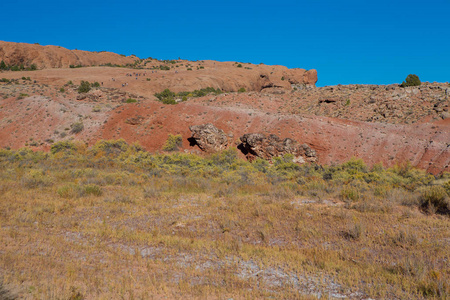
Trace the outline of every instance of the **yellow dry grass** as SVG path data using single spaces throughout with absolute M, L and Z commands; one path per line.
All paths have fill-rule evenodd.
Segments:
M 148 168 L 132 169 L 126 165 L 93 163 L 88 167 L 83 163 L 38 159 L 11 163 L 3 161 L 0 179 L 0 270 L 4 285 L 14 294 L 24 299 L 229 299 L 311 299 L 325 297 L 392 299 L 448 298 L 450 277 L 448 265 L 450 250 L 450 220 L 447 215 L 425 214 L 413 205 L 403 205 L 394 197 L 367 198 L 356 203 L 341 200 L 342 191 L 319 180 L 325 187 L 316 184 L 302 185 L 302 193 L 268 184 L 238 185 L 217 182 L 212 178 L 202 180 L 186 176 L 172 175 L 151 176 Z

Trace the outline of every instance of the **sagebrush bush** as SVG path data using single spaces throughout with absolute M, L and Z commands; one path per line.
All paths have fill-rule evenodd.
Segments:
M 77 122 L 72 124 L 71 125 L 71 133 L 75 134 L 78 133 L 79 133 L 84 130 L 84 124 L 81 122 Z
M 166 151 L 178 151 L 181 146 L 182 148 L 182 139 L 181 135 L 175 135 L 169 134 L 168 138 L 165 143 L 163 147 L 163 150 Z
M 430 186 L 426 187 L 421 190 L 420 198 L 419 199 L 421 208 L 425 210 L 430 213 L 434 212 L 444 214 L 450 214 L 450 204 L 448 196 L 444 187 L 436 185 L 437 186 Z

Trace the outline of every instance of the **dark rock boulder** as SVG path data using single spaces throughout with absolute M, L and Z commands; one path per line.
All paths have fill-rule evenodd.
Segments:
M 258 156 L 263 159 L 270 160 L 274 157 L 279 157 L 288 154 L 293 154 L 295 163 L 316 162 L 316 152 L 306 144 L 301 144 L 289 138 L 281 139 L 277 136 L 273 134 L 267 136 L 260 133 L 251 133 L 249 134 L 244 134 L 240 139 L 242 143 L 241 149 L 250 161 Z
M 207 124 L 190 126 L 189 128 L 192 132 L 192 136 L 190 139 L 191 143 L 198 145 L 200 149 L 206 152 L 215 152 L 223 150 L 227 148 L 228 144 L 228 138 L 224 131 L 215 127 L 213 124 L 209 123 Z

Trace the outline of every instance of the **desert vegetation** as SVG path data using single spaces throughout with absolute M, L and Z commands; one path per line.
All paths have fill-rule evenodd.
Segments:
M 189 98 L 194 97 L 201 97 L 205 96 L 209 94 L 218 95 L 222 93 L 222 91 L 218 88 L 216 89 L 212 87 L 209 87 L 201 89 L 190 92 L 185 91 L 176 93 L 171 91 L 169 90 L 171 89 L 166 89 L 160 93 L 155 93 L 154 95 L 157 99 L 165 104 L 175 104 L 177 103 L 176 98 L 183 100 L 181 101 L 185 101 Z
M 416 86 L 420 86 L 421 84 L 421 82 L 418 76 L 414 74 L 410 74 L 406 77 L 405 81 L 402 82 L 401 87 Z
M 2 60 L 0 63 L 0 70 L 21 71 L 33 71 L 37 70 L 37 68 L 36 64 L 30 64 L 27 68 L 24 64 L 14 65 L 8 65 Z
M 240 159 L 234 149 L 203 157 L 178 152 L 153 154 L 145 151 L 139 144 L 129 144 L 122 140 L 101 140 L 91 147 L 81 142 L 66 141 L 54 143 L 49 152 L 34 152 L 26 148 L 15 150 L 0 149 L 0 194 L 0 234 L 3 246 L 0 261 L 5 287 L 16 286 L 16 290 L 0 289 L 5 294 L 15 293 L 24 298 L 68 299 L 97 298 L 147 298 L 156 296 L 198 298 L 212 297 L 261 298 L 337 297 L 394 299 L 449 298 L 448 242 L 450 221 L 448 215 L 450 175 L 445 173 L 437 177 L 405 164 L 386 169 L 380 164 L 369 169 L 362 160 L 354 159 L 340 165 L 294 164 L 290 155 L 276 158 L 271 163 L 258 159 L 252 163 Z M 179 141 L 178 136 L 172 136 L 170 143 Z

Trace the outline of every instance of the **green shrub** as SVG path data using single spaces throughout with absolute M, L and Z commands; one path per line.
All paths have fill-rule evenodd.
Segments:
M 61 87 L 60 90 L 61 93 L 64 93 L 65 91 L 64 87 Z
M 52 145 L 50 150 L 52 154 L 55 154 L 60 152 L 69 153 L 74 153 L 77 149 L 77 148 L 76 144 L 70 141 L 61 141 L 56 143 L 55 143 Z
M 341 190 L 340 196 L 343 201 L 350 201 L 354 202 L 359 200 L 360 196 L 358 189 L 348 186 Z
M 99 82 L 95 82 L 90 85 L 93 87 L 100 87 L 100 83 Z
M 402 87 L 413 86 L 420 86 L 421 84 L 421 82 L 418 76 L 414 74 L 409 74 L 406 78 L 406 79 L 401 85 Z
M 444 214 L 450 214 L 450 203 L 445 188 L 441 186 L 429 186 L 422 189 L 421 194 L 419 199 L 421 208 L 425 210 L 430 213 L 434 212 Z
M 246 89 L 242 87 L 243 88 L 241 88 L 237 91 L 240 93 L 246 92 Z
M 156 93 L 154 94 L 159 100 L 165 104 L 176 104 L 175 98 L 176 94 L 168 89 L 166 89 L 160 93 Z
M 137 101 L 137 100 L 132 98 L 128 98 L 126 101 L 126 103 L 136 103 Z
M 84 127 L 84 124 L 81 122 L 76 122 L 71 125 L 71 133 L 75 134 L 80 132 L 83 131 Z
M 81 81 L 80 85 L 78 89 L 78 93 L 86 93 L 90 91 L 91 90 L 91 86 L 89 82 L 87 81 Z
M 178 151 L 179 149 L 182 145 L 182 139 L 181 135 L 175 135 L 169 134 L 169 136 L 164 145 L 163 148 L 164 151 Z
M 449 197 L 450 197 L 450 180 L 448 181 L 447 182 L 443 184 L 443 187 L 446 191 Z
M 71 183 L 63 186 L 57 189 L 57 192 L 60 197 L 69 199 L 71 198 L 87 196 L 92 195 L 97 197 L 102 195 L 103 193 L 102 188 L 97 185 L 94 184 L 82 185 L 81 186 Z
M 97 142 L 96 143 L 93 148 L 92 151 L 93 155 L 102 154 L 110 156 L 117 156 L 125 152 L 130 149 L 130 147 L 123 138 L 118 140 L 101 140 Z
M 60 197 L 68 199 L 73 198 L 77 196 L 77 186 L 74 184 L 67 184 L 57 189 L 57 193 Z
M 7 67 L 6 63 L 2 60 L 0 63 L 0 69 L 3 70 L 7 70 L 8 67 Z
M 242 68 L 242 64 L 238 64 L 237 66 L 238 68 Z
M 29 97 L 29 95 L 25 93 L 21 93 L 18 97 L 17 100 L 19 100 L 23 99 L 27 97 Z
M 82 187 L 81 191 L 81 195 L 86 195 L 101 196 L 103 193 L 102 188 L 97 185 L 93 184 L 89 184 Z
M 23 186 L 31 189 L 32 188 L 39 188 L 51 186 L 53 182 L 52 178 L 47 175 L 46 174 L 43 170 L 35 169 L 31 169 L 23 176 L 21 182 Z

